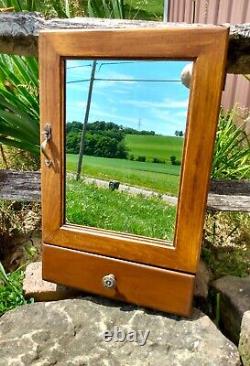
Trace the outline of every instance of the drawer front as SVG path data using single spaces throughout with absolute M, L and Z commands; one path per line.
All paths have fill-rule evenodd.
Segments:
M 155 309 L 186 316 L 190 314 L 192 307 L 192 302 L 194 282 L 195 275 L 176 272 L 155 267 L 143 265 L 131 262 L 73 250 L 47 244 L 43 244 L 43 278 L 48 281 L 54 282 L 111 298 Z M 111 274 L 111 282 L 109 277 L 104 277 Z M 106 288 L 105 286 L 112 286 L 112 283 L 114 287 Z

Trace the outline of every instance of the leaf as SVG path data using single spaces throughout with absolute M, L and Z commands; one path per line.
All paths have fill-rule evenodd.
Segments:
M 8 278 L 4 268 L 1 262 L 0 263 L 0 279 L 1 279 L 6 283 L 8 283 Z
M 28 58 L 17 56 L 0 55 L 0 141 L 4 144 L 22 149 L 30 152 L 35 156 L 39 156 L 39 111 L 38 88 L 38 64 L 35 58 L 28 57 Z M 27 2 L 28 6 L 36 6 L 34 2 L 32 4 Z
M 214 155 L 212 166 L 212 178 L 221 179 L 235 179 L 250 178 L 250 146 L 248 138 L 245 132 L 241 127 L 237 127 L 234 123 L 235 110 L 226 113 L 224 112 L 221 113 L 215 144 Z

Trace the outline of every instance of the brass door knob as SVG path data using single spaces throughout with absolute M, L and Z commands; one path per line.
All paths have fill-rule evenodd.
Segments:
M 114 275 L 112 274 L 107 274 L 109 275 L 105 275 L 102 279 L 102 283 L 105 288 L 115 288 L 116 286 L 116 279 Z

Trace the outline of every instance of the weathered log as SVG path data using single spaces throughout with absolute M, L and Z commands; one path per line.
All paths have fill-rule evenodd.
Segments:
M 250 181 L 245 181 L 242 183 L 237 181 L 225 182 L 218 181 L 216 182 L 211 182 L 212 191 L 209 192 L 208 198 L 207 209 L 211 211 L 239 211 L 250 212 L 250 191 L 249 193 Z M 0 170 L 0 199 L 23 201 L 40 201 L 40 172 L 20 172 L 8 170 Z M 223 195 L 219 193 L 223 191 Z
M 209 188 L 210 193 L 212 193 L 220 195 L 233 195 L 246 196 L 250 196 L 250 181 L 248 180 L 243 180 L 239 181 L 235 180 L 222 181 L 216 180 L 212 180 L 210 183 L 210 190 Z
M 92 29 L 97 28 L 101 29 L 120 28 L 140 28 L 144 27 L 159 28 L 167 28 L 174 23 L 167 23 L 151 21 L 131 20 L 109 19 L 84 18 L 58 19 L 46 20 L 38 13 L 4 13 L 0 15 L 0 52 L 4 53 L 22 55 L 33 55 L 37 56 L 37 44 L 39 32 L 45 29 Z M 230 25 L 230 36 L 228 56 L 227 72 L 238 74 L 250 74 L 250 23 L 246 24 L 234 25 Z M 188 24 L 180 23 L 174 25 L 179 27 L 188 26 Z M 205 25 L 200 24 L 196 24 L 197 27 L 202 27 Z
M 246 212 L 250 212 L 250 198 L 249 196 L 237 195 L 222 195 L 210 193 L 208 194 L 207 209 L 210 211 L 229 211 Z
M 41 197 L 40 188 L 40 172 L 23 172 L 7 170 L 0 170 L 0 199 L 20 201 L 39 201 Z

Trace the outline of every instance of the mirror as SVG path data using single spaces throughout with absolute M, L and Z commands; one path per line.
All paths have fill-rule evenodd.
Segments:
M 65 124 L 65 167 L 66 171 L 65 194 L 65 223 L 91 227 L 151 238 L 168 245 L 173 245 L 176 217 L 176 211 L 180 181 L 182 154 L 185 136 L 189 91 L 182 83 L 180 76 L 183 69 L 190 61 L 158 61 L 106 59 L 95 60 L 85 59 L 66 59 L 65 64 Z

